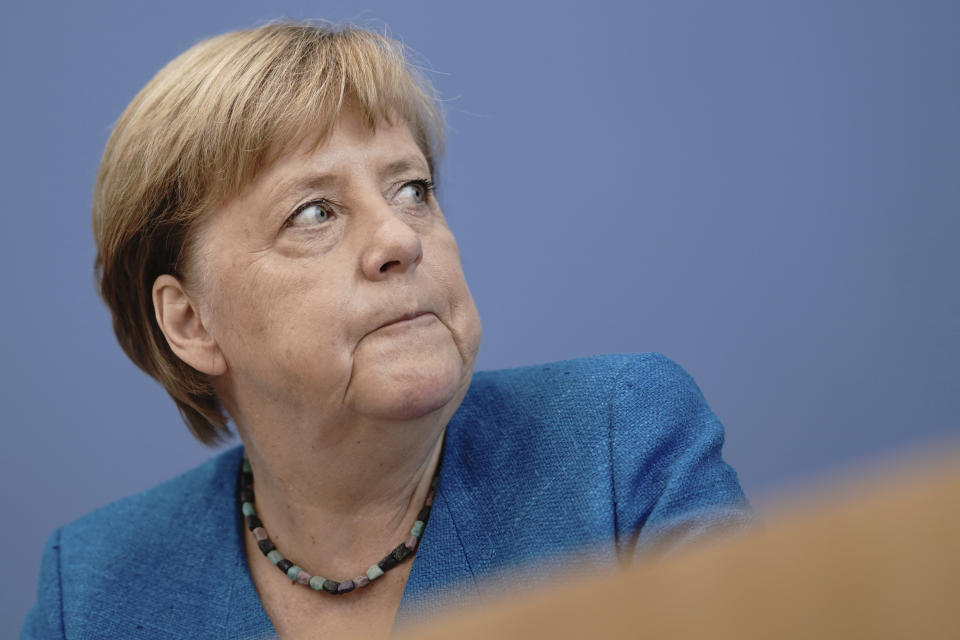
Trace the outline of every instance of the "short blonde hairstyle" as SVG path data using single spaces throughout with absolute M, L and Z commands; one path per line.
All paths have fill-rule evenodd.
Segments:
M 229 33 L 198 43 L 159 71 L 125 109 L 108 140 L 94 189 L 92 215 L 97 254 L 94 267 L 101 295 L 111 311 L 116 339 L 133 362 L 167 389 L 192 433 L 205 444 L 214 444 L 228 436 L 227 417 L 209 379 L 175 356 L 156 322 L 151 293 L 154 280 L 163 273 L 190 280 L 186 271 L 198 222 L 228 195 L 251 183 L 285 148 L 309 134 L 321 145 L 347 101 L 356 105 L 372 130 L 378 122 L 401 118 L 407 125 L 433 171 L 443 144 L 442 114 L 432 86 L 406 59 L 402 44 L 376 32 L 321 23 L 277 23 L 254 29 Z

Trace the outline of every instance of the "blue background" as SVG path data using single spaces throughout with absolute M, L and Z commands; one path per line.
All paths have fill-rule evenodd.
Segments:
M 2 357 L 3 442 L 0 458 L 5 567 L 0 596 L 0 636 L 12 638 L 33 598 L 41 545 L 52 529 L 108 501 L 154 484 L 211 455 L 191 439 L 163 390 L 128 363 L 113 339 L 108 314 L 93 292 L 90 189 L 111 124 L 136 92 L 163 64 L 203 37 L 281 17 L 349 20 L 389 30 L 422 54 L 447 102 L 450 145 L 441 173 L 441 201 L 461 244 L 465 269 L 486 326 L 479 367 L 496 368 L 606 352 L 661 350 L 692 372 L 728 431 L 726 452 L 749 494 L 760 495 L 957 434 L 960 403 L 957 276 L 960 223 L 960 3 L 952 2 L 489 2 L 173 2 L 8 3 L 1 31 L 4 88 L 0 109 L 3 152 Z

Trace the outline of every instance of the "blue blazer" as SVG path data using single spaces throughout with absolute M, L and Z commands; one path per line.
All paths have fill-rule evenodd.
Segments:
M 747 522 L 750 511 L 733 470 L 720 458 L 724 432 L 689 374 L 660 354 L 602 356 L 509 370 L 477 373 L 462 404 L 447 427 L 442 471 L 431 517 L 414 560 L 397 615 L 396 624 L 437 611 L 450 602 L 467 602 L 499 582 L 482 579 L 512 568 L 511 588 L 545 582 L 576 557 L 612 566 L 632 558 L 666 534 L 680 542 L 715 527 Z M 259 600 L 247 566 L 235 494 L 242 449 L 237 447 L 166 483 L 108 505 L 52 533 L 43 556 L 37 602 L 27 617 L 21 638 L 260 638 L 274 636 L 274 629 Z

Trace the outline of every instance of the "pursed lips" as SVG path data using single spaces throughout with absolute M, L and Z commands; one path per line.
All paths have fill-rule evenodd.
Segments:
M 381 325 L 374 330 L 375 331 L 388 327 L 402 323 L 415 320 L 423 316 L 432 315 L 432 312 L 426 311 L 416 311 L 396 317 Z

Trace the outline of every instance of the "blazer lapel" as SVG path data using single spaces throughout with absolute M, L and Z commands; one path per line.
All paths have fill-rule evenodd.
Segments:
M 451 483 L 456 475 L 456 469 L 447 468 L 445 454 L 445 461 L 429 521 L 417 551 L 394 623 L 395 629 L 421 618 L 436 614 L 453 605 L 474 601 L 479 592 L 475 578 L 475 573 L 467 556 L 456 521 L 456 514 L 447 496 L 450 492 Z

